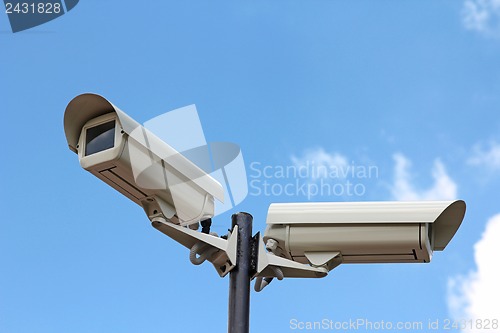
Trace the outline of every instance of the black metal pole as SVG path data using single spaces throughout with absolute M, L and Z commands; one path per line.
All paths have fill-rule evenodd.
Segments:
M 234 230 L 234 226 L 238 226 L 237 251 L 237 256 L 236 265 L 230 273 L 229 294 L 228 329 L 229 333 L 249 333 L 250 297 L 251 263 L 252 257 L 252 226 L 253 216 L 247 213 L 241 212 L 232 215 L 232 230 Z

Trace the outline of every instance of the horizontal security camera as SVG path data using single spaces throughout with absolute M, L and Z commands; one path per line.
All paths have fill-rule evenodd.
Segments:
M 223 201 L 224 193 L 221 184 L 169 145 L 160 139 L 103 97 L 95 94 L 82 94 L 73 99 L 67 106 L 64 117 L 64 128 L 69 148 L 78 155 L 81 166 L 88 171 L 143 208 L 150 220 L 161 218 L 183 226 L 196 224 L 200 221 L 213 217 L 214 213 L 214 199 Z
M 458 201 L 414 202 L 372 202 L 318 203 L 283 203 L 271 204 L 267 217 L 267 228 L 264 235 L 264 241 L 268 250 L 277 255 L 295 261 L 317 267 L 325 267 L 330 270 L 342 263 L 423 263 L 430 262 L 434 251 L 442 251 L 454 236 L 464 217 L 466 207 L 464 201 Z

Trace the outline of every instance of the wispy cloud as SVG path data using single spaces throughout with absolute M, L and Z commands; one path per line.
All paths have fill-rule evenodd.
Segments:
M 409 201 L 416 200 L 449 200 L 457 198 L 457 185 L 449 176 L 442 162 L 438 158 L 434 163 L 432 170 L 432 176 L 434 180 L 434 184 L 429 189 L 419 189 L 415 187 L 410 173 L 411 165 L 411 161 L 402 154 L 399 153 L 392 156 L 395 162 L 394 177 L 394 182 L 391 188 L 392 196 L 397 200 Z
M 312 149 L 306 150 L 303 155 L 299 157 L 292 155 L 291 158 L 292 163 L 297 167 L 303 167 L 312 168 L 314 172 L 310 172 L 311 180 L 314 181 L 323 178 L 329 178 L 329 170 L 333 169 L 341 170 L 345 170 L 348 168 L 349 164 L 347 157 L 337 152 L 329 153 L 322 148 Z M 338 174 L 342 176 L 342 173 Z
M 468 164 L 472 165 L 485 167 L 492 170 L 500 170 L 500 144 L 495 142 L 490 142 L 488 146 L 478 144 L 473 148 L 473 152 L 467 161 Z
M 284 172 L 287 174 L 293 173 L 293 178 L 292 183 L 298 188 L 297 192 L 306 195 L 309 201 L 314 197 L 322 197 L 331 200 L 335 200 L 339 198 L 353 200 L 354 197 L 358 199 L 367 195 L 369 185 L 373 183 L 379 176 L 379 171 L 377 166 L 366 162 L 368 158 L 362 157 L 363 163 L 358 163 L 354 160 L 343 155 L 337 152 L 329 152 L 322 148 L 307 149 L 298 157 L 293 154 L 290 158 L 293 165 L 286 167 Z M 288 184 L 284 186 L 292 187 Z
M 500 252 L 500 213 L 491 218 L 488 222 L 482 237 L 474 246 L 474 257 L 476 265 L 476 270 L 470 272 L 465 276 L 457 276 L 449 279 L 448 286 L 448 306 L 453 317 L 458 320 L 463 319 L 471 319 L 473 324 L 475 325 L 475 320 L 482 320 L 484 324 L 486 319 L 498 319 L 500 304 L 500 268 L 498 264 L 498 255 Z M 478 331 L 475 326 L 463 330 L 465 332 L 476 332 Z M 497 324 L 496 329 L 488 330 L 491 332 L 500 332 L 500 329 Z
M 463 5 L 462 14 L 463 23 L 466 29 L 476 31 L 484 35 L 489 36 L 500 37 L 500 0 L 466 0 Z

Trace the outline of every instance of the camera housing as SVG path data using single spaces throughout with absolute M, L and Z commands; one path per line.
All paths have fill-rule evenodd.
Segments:
M 282 203 L 271 204 L 267 216 L 267 227 L 263 237 L 267 248 L 277 255 L 294 261 L 318 267 L 326 265 L 331 269 L 341 263 L 429 263 L 434 251 L 443 251 L 458 229 L 464 217 L 466 207 L 464 200 L 451 201 L 388 202 Z
M 214 216 L 214 199 L 223 202 L 224 192 L 220 183 L 173 148 L 141 125 L 102 96 L 88 93 L 75 97 L 67 106 L 64 117 L 64 129 L 69 148 L 78 155 L 82 167 L 143 208 L 151 221 L 156 217 L 162 217 L 176 224 L 184 225 L 195 225 L 200 221 Z

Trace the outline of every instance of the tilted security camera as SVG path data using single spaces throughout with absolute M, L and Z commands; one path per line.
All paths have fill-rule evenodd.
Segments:
M 268 250 L 278 256 L 316 267 L 325 267 L 330 270 L 342 263 L 423 263 L 430 262 L 434 251 L 443 251 L 458 229 L 464 217 L 466 207 L 464 200 L 455 201 L 385 202 L 285 203 L 270 204 L 267 219 L 267 228 L 264 235 L 264 241 Z
M 82 94 L 73 99 L 67 106 L 64 116 L 64 128 L 69 148 L 78 155 L 81 166 L 128 198 L 142 207 L 151 221 L 158 219 L 164 219 L 182 226 L 193 225 L 214 215 L 214 199 L 223 201 L 224 193 L 221 184 L 177 151 L 101 96 L 93 94 Z

